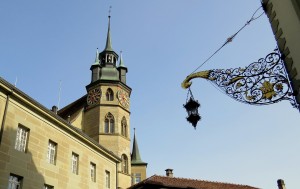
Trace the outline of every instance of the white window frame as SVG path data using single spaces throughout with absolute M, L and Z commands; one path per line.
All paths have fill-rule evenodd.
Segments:
M 134 176 L 134 184 L 141 182 L 141 174 L 139 173 L 135 173 Z
M 96 182 L 96 164 L 95 164 L 92 162 L 90 162 L 90 172 L 91 180 L 92 182 Z
M 141 182 L 141 173 L 132 173 L 132 185 L 136 184 L 140 182 Z
M 23 177 L 17 175 L 11 174 L 10 174 L 9 178 L 8 189 L 21 189 L 22 187 L 22 183 Z
M 56 161 L 57 145 L 58 144 L 54 142 L 50 140 L 49 140 L 48 144 L 47 159 L 48 163 L 55 165 Z
M 29 129 L 21 125 L 19 125 L 17 131 L 15 143 L 15 149 L 22 152 L 26 152 L 27 145 L 29 134 L 30 129 L 29 131 Z
M 105 173 L 105 186 L 106 188 L 110 188 L 110 172 L 106 170 Z
M 72 152 L 71 167 L 71 169 L 72 173 L 77 174 L 78 174 L 79 160 L 79 155 L 73 152 Z

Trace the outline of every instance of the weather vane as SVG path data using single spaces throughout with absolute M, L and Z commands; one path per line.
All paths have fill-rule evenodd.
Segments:
M 111 12 L 112 6 L 110 6 L 109 9 L 109 18 L 111 16 Z

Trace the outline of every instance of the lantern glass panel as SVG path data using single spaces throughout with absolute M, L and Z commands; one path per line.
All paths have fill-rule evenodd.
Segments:
M 198 108 L 196 108 L 192 110 L 192 114 L 195 114 L 193 115 L 198 114 Z

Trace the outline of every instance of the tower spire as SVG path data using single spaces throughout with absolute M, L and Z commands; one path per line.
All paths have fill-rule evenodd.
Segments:
M 120 51 L 120 56 L 119 67 L 126 67 L 124 64 L 122 56 L 122 51 Z
M 96 51 L 95 63 L 96 65 L 96 63 L 99 64 L 99 56 L 98 47 Z
M 131 164 L 138 164 L 143 165 L 143 164 L 147 165 L 147 163 L 143 162 L 140 155 L 137 141 L 136 138 L 135 129 L 134 127 L 134 132 L 133 147 L 131 157 Z
M 95 60 L 93 64 L 91 65 L 93 66 L 100 65 L 99 58 L 99 54 L 98 49 L 97 47 L 96 53 Z
M 110 16 L 111 12 L 111 7 L 112 9 L 111 5 L 109 9 L 108 22 L 108 28 L 107 37 L 105 51 L 113 51 L 112 46 L 111 40 L 110 29 L 110 24 L 111 14 Z
M 98 80 L 99 80 L 100 72 L 100 65 L 99 54 L 98 49 L 97 47 L 96 53 L 95 60 L 93 64 L 91 65 L 90 69 L 92 72 L 92 76 L 91 81 L 92 83 Z

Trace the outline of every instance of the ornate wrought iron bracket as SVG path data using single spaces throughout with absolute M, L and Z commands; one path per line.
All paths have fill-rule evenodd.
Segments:
M 220 88 L 229 96 L 238 101 L 249 104 L 254 105 L 266 105 L 276 103 L 282 100 L 289 100 L 293 107 L 298 109 L 300 111 L 299 105 L 296 101 L 284 64 L 280 54 L 275 52 L 269 54 L 264 58 L 259 59 L 258 62 L 254 62 L 245 68 L 219 69 L 210 70 L 206 71 L 202 71 L 195 73 L 191 74 L 185 79 L 181 85 L 185 89 L 190 87 L 192 83 L 191 80 L 195 78 L 203 78 L 209 80 Z

